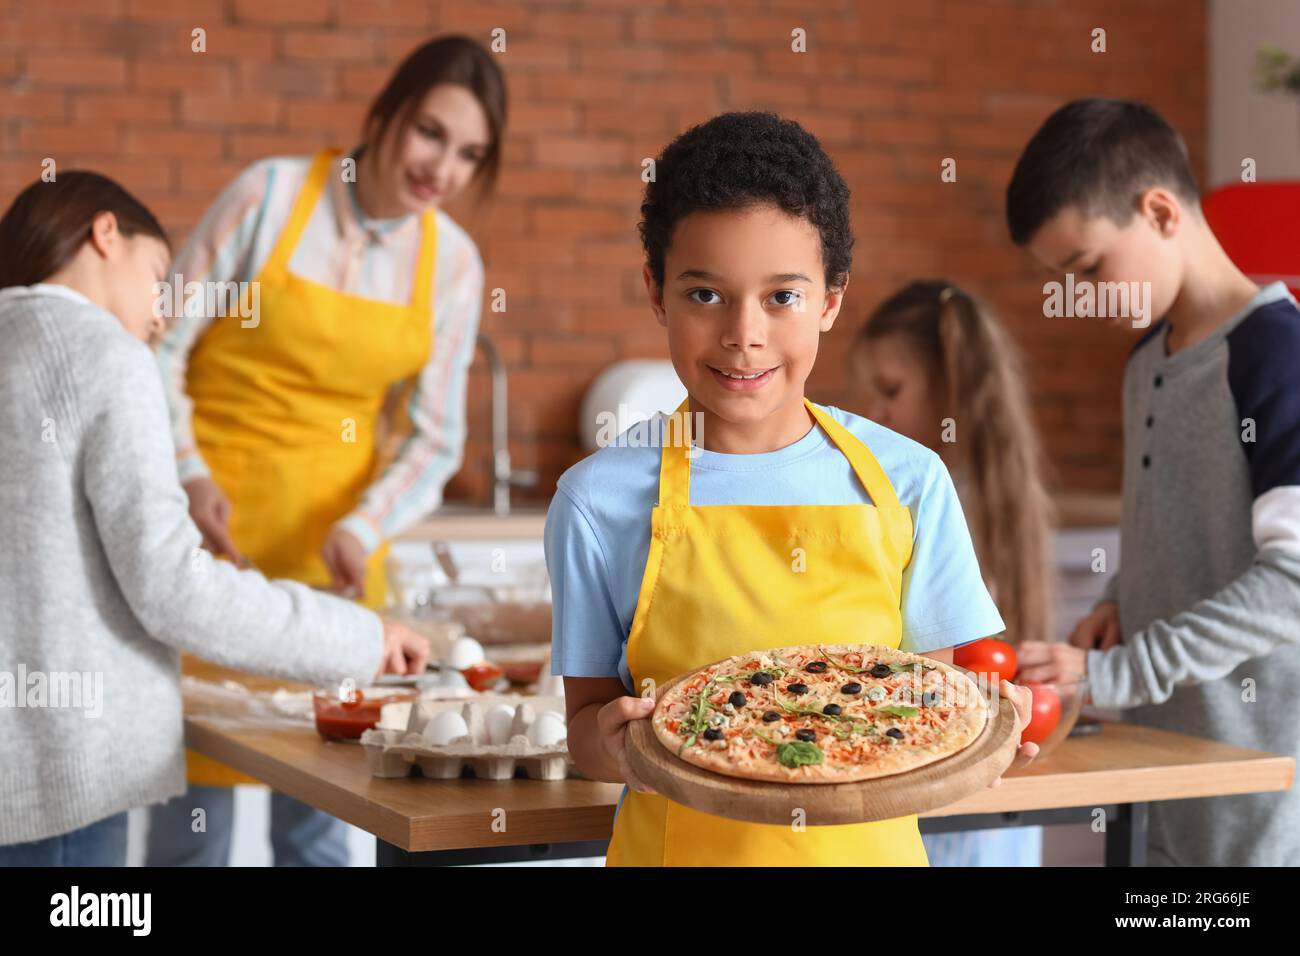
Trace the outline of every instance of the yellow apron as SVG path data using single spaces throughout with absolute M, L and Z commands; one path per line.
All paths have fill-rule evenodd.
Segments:
M 805 399 L 807 410 L 851 464 L 874 504 L 830 506 L 690 506 L 688 450 L 665 445 L 661 455 L 659 504 L 652 512 L 652 536 L 627 650 L 629 668 L 638 693 L 687 672 L 726 657 L 759 649 L 815 643 L 869 643 L 900 646 L 902 573 L 911 556 L 913 521 L 869 449 L 822 409 Z M 929 865 L 914 816 L 861 824 L 805 827 L 745 823 L 695 811 L 661 796 L 627 791 L 616 818 L 606 863 L 613 866 Z M 678 410 L 689 424 L 688 399 Z
M 316 587 L 329 587 L 332 580 L 319 552 L 331 527 L 354 509 L 380 466 L 378 430 L 386 397 L 394 383 L 415 378 L 433 349 L 431 311 L 436 250 L 436 215 L 430 210 L 422 213 L 422 239 L 410 304 L 388 303 L 348 294 L 291 273 L 292 255 L 337 162 L 337 150 L 317 154 L 281 235 L 256 281 L 260 284 L 260 317 L 246 328 L 238 316 L 218 318 L 200 340 L 188 362 L 187 391 L 193 402 L 193 431 L 213 478 L 233 504 L 230 529 L 234 543 L 267 577 L 293 579 Z M 220 786 L 253 780 L 190 750 L 190 782 Z M 377 608 L 385 601 L 384 545 L 371 555 L 367 565 L 364 605 Z

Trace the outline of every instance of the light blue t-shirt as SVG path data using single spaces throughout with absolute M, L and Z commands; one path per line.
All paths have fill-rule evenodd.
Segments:
M 544 545 L 553 598 L 552 674 L 580 677 L 618 677 L 634 692 L 625 651 L 647 561 L 651 532 L 651 512 L 658 499 L 660 447 L 638 447 L 625 436 L 573 466 L 561 476 L 546 519 Z M 913 554 L 902 578 L 902 651 L 926 652 L 971 642 L 1004 631 L 1004 624 L 982 580 L 971 539 L 951 478 L 939 457 L 928 448 L 871 421 L 830 406 L 825 410 L 868 446 L 913 517 Z M 815 424 L 806 436 L 777 451 L 755 454 L 727 454 L 701 449 L 691 462 L 691 505 L 838 505 L 871 503 L 845 455 Z

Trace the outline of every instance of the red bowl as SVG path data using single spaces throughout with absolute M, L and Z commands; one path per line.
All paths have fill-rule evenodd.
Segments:
M 513 684 L 525 685 L 537 682 L 540 677 L 544 661 L 504 661 L 499 664 L 506 678 Z

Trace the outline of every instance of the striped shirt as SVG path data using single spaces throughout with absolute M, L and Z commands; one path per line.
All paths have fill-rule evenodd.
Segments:
M 356 535 L 368 553 L 386 539 L 407 530 L 440 504 L 445 483 L 461 466 L 466 428 L 465 395 L 468 370 L 474 356 L 484 284 L 483 260 L 468 233 L 439 209 L 436 271 L 432 314 L 435 348 L 411 388 L 404 415 L 391 416 L 406 431 L 395 438 L 396 456 L 364 492 L 356 508 L 338 524 Z M 420 243 L 419 214 L 384 220 L 367 219 L 356 200 L 355 186 L 331 174 L 288 265 L 292 273 L 349 294 L 394 303 L 410 302 Z M 258 275 L 275 246 L 309 170 L 311 156 L 259 160 L 239 175 L 213 203 L 172 264 L 169 276 L 181 275 L 184 282 L 250 282 Z M 191 432 L 192 404 L 186 392 L 187 359 L 214 317 L 203 314 L 201 298 L 195 295 L 159 344 L 157 355 L 168 399 L 181 481 L 209 474 Z M 395 383 L 386 403 L 388 410 L 407 382 Z

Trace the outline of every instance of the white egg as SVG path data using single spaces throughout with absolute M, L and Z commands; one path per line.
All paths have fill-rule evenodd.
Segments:
M 555 675 L 548 673 L 543 673 L 540 678 L 536 688 L 536 694 L 539 696 L 564 696 L 564 690 L 563 677 L 560 675 Z
M 515 708 L 507 704 L 498 704 L 490 709 L 485 716 L 485 721 L 488 743 L 496 745 L 509 743 L 515 712 Z
M 448 666 L 455 670 L 460 671 L 484 661 L 486 657 L 482 645 L 475 639 L 468 637 L 463 637 L 456 640 L 452 645 L 447 662 Z
M 423 731 L 423 736 L 426 742 L 433 746 L 441 746 L 449 744 L 458 738 L 468 736 L 469 732 L 468 727 L 461 714 L 453 710 L 445 710 L 437 713 L 428 720 Z
M 564 716 L 554 711 L 546 711 L 539 714 L 530 727 L 528 733 L 528 737 L 531 743 L 540 747 L 552 747 L 564 740 L 568 736 Z

